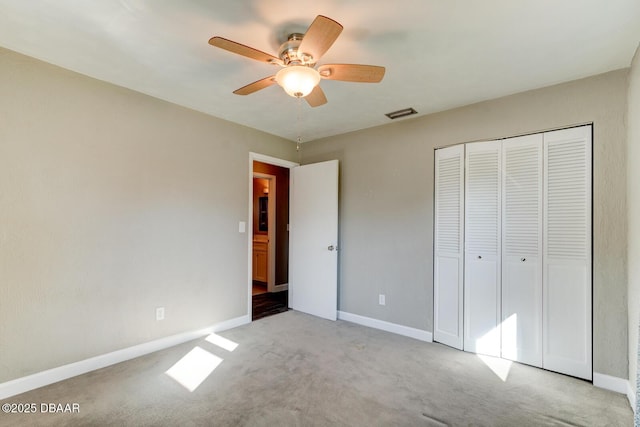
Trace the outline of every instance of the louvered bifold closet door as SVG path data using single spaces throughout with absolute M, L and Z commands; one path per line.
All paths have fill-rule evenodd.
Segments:
M 435 150 L 435 213 L 434 236 L 434 340 L 459 349 L 463 346 L 462 306 L 463 302 L 463 240 L 464 224 L 463 220 L 464 210 L 464 145 Z
M 591 125 L 544 133 L 545 177 L 545 200 L 544 218 L 545 236 L 543 274 L 543 368 L 586 379 L 592 379 L 592 255 L 591 247 L 592 233 L 591 217 L 592 173 L 592 140 Z
M 542 158 L 542 134 L 537 134 L 503 140 L 502 163 L 503 173 L 502 242 L 502 357 L 539 367 L 542 366 L 542 239 L 543 235 L 542 180 L 543 169 Z
M 501 141 L 466 143 L 465 202 L 465 257 L 464 290 L 464 350 L 492 356 L 500 356 L 500 200 L 501 196 L 500 157 Z

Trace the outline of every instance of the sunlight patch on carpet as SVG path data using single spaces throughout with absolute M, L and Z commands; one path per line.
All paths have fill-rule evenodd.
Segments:
M 211 333 L 205 340 L 209 342 L 230 352 L 234 351 L 238 346 L 238 344 L 228 339 L 214 333 Z
M 507 358 L 516 360 L 518 357 L 518 338 L 517 334 L 518 326 L 517 314 L 514 313 L 494 328 L 490 330 L 484 335 L 476 341 L 476 353 L 483 353 L 476 356 L 499 377 L 505 383 L 512 365 L 512 360 L 507 360 L 499 357 L 487 356 L 486 354 L 501 355 Z
M 217 366 L 224 360 L 199 347 L 195 347 L 177 362 L 169 369 L 165 373 L 191 392 L 197 389 L 200 385 L 217 367 Z
M 503 359 L 496 357 L 482 355 L 478 354 L 477 357 L 488 367 L 504 382 L 506 382 L 508 376 L 513 362 L 509 360 Z

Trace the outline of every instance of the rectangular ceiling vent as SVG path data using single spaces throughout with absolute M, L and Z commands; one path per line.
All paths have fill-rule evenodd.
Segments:
M 388 117 L 388 118 L 393 120 L 396 119 L 407 116 L 415 114 L 417 114 L 417 111 L 413 108 L 406 108 L 404 109 L 384 114 Z

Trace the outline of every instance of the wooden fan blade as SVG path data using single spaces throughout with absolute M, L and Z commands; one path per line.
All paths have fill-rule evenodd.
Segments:
M 276 83 L 275 76 L 270 76 L 249 84 L 234 91 L 233 93 L 239 95 L 246 95 L 251 94 L 255 92 L 270 86 Z
M 316 107 L 327 103 L 326 96 L 318 84 L 305 98 L 305 99 L 311 107 Z
M 248 58 L 267 63 L 283 65 L 282 60 L 274 56 L 253 48 L 221 37 L 215 36 L 208 41 L 211 45 Z
M 354 82 L 375 83 L 380 82 L 384 76 L 385 72 L 385 67 L 369 65 L 347 64 L 326 64 L 319 67 L 318 71 L 321 77 L 325 79 Z
M 322 15 L 318 15 L 307 30 L 299 46 L 298 51 L 304 53 L 311 55 L 314 63 L 318 61 L 323 54 L 329 49 L 343 30 L 342 25 L 331 19 Z

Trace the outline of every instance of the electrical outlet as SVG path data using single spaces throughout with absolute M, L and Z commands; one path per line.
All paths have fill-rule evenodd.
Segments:
M 384 306 L 385 306 L 386 302 L 386 298 L 384 294 L 379 294 L 379 305 Z
M 165 311 L 164 307 L 157 307 L 156 310 L 156 319 L 157 321 L 164 320 L 165 316 Z

